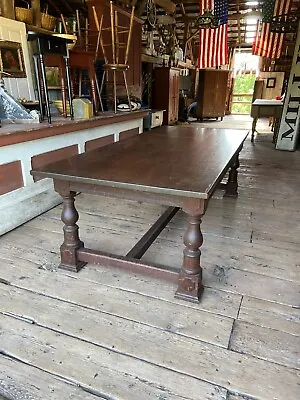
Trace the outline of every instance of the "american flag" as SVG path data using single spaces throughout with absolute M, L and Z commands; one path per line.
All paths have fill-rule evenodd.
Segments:
M 201 16 L 206 9 L 213 10 L 215 16 L 219 18 L 220 22 L 220 27 L 213 29 L 200 29 L 199 34 L 198 68 L 204 68 L 220 66 L 228 63 L 228 0 L 200 0 L 200 14 Z
M 262 12 L 263 12 L 263 19 L 258 21 L 256 35 L 252 47 L 252 54 L 274 59 L 280 58 L 283 48 L 284 33 L 279 33 L 271 32 L 270 25 L 271 19 L 275 16 L 286 14 L 289 12 L 291 5 L 291 0 L 264 0 Z

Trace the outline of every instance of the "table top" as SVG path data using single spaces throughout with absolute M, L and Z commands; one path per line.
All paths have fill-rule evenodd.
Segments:
M 189 126 L 176 126 L 172 127 L 161 127 L 143 134 L 85 153 L 30 171 L 33 175 L 83 183 L 148 192 L 206 199 L 210 197 L 215 187 L 219 182 L 228 166 L 242 144 L 248 133 L 244 130 L 200 128 Z
M 252 105 L 259 106 L 283 106 L 283 102 L 281 100 L 271 99 L 256 99 L 252 104 Z

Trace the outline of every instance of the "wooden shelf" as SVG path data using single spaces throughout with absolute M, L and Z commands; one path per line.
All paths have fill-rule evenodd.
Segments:
M 178 64 L 178 68 L 196 69 L 196 66 L 192 64 L 184 62 L 185 61 L 179 61 Z
M 26 29 L 28 33 L 29 31 L 33 32 L 51 36 L 58 37 L 65 39 L 69 41 L 76 41 L 78 36 L 70 34 L 66 34 L 55 32 L 41 28 L 34 26 L 26 24 Z
M 169 58 L 167 59 L 160 56 L 153 56 L 146 54 L 142 53 L 142 62 L 157 64 L 158 64 L 162 65 L 165 61 L 166 67 L 169 61 Z M 192 64 L 181 61 L 178 61 L 178 63 L 177 67 L 173 67 L 176 68 L 181 69 L 185 68 L 190 69 L 195 69 L 197 68 L 193 65 Z
M 163 64 L 163 58 L 161 57 L 153 56 L 146 54 L 142 53 L 142 62 L 157 64 Z M 165 62 L 167 62 L 169 61 L 165 59 Z

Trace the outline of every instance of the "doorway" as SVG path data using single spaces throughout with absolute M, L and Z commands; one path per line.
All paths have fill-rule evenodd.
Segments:
M 259 57 L 252 54 L 250 49 L 240 49 L 235 51 L 234 59 L 233 72 L 234 83 L 233 84 L 232 104 L 231 111 L 232 114 L 239 114 L 250 115 L 252 100 L 255 81 L 258 74 L 259 61 Z

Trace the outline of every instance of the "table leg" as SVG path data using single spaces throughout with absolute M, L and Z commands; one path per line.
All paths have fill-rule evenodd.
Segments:
M 239 153 L 237 153 L 233 162 L 233 163 L 230 168 L 229 173 L 228 180 L 225 189 L 224 197 L 238 197 L 238 190 L 237 192 L 238 186 L 238 179 L 237 181 L 238 175 L 238 169 L 240 164 L 239 161 Z
M 43 121 L 44 119 L 43 99 L 41 84 L 41 80 L 39 66 L 38 55 L 33 55 L 34 65 L 35 70 L 37 87 L 38 97 L 40 112 L 40 120 Z
M 196 209 L 188 208 L 183 208 L 187 215 L 188 225 L 184 237 L 185 248 L 183 252 L 183 263 L 179 277 L 178 287 L 174 297 L 193 302 L 199 302 L 203 290 L 202 279 L 202 269 L 200 263 L 200 259 L 201 253 L 200 248 L 203 242 L 203 237 L 200 226 L 201 222 L 201 219 L 205 212 L 205 206 L 204 201 L 201 201 L 201 207 Z
M 99 84 L 98 79 L 96 73 L 95 75 L 95 81 L 96 89 L 100 105 L 102 111 L 103 111 L 103 107 L 102 100 L 100 92 Z M 97 107 L 97 114 L 99 110 L 98 104 Z
M 58 268 L 65 269 L 71 271 L 78 272 L 86 263 L 78 260 L 77 255 L 77 249 L 84 247 L 84 243 L 80 240 L 78 232 L 79 228 L 76 222 L 78 221 L 79 217 L 78 213 L 75 207 L 74 202 L 75 192 L 70 191 L 69 193 L 65 193 L 61 194 L 63 201 L 63 209 L 62 213 L 61 218 L 64 224 L 63 230 L 64 232 L 64 241 L 60 248 L 61 256 L 61 262 Z
M 73 106 L 72 97 L 72 87 L 70 75 L 69 58 L 68 56 L 64 56 L 65 63 L 65 67 L 66 79 L 67 83 L 68 97 L 70 109 L 70 116 L 73 121 L 74 118 Z
M 113 69 L 113 91 L 114 107 L 114 111 L 116 114 L 117 110 L 117 97 L 116 80 L 116 71 L 117 70 Z
M 256 126 L 258 118 L 256 116 L 254 119 L 253 117 L 252 128 L 251 142 L 254 142 L 254 134 L 256 130 Z
M 42 83 L 44 89 L 44 93 L 46 106 L 46 112 L 49 125 L 50 123 L 51 125 L 51 119 L 50 104 L 48 90 L 46 78 L 46 74 L 45 67 L 44 57 L 42 53 L 39 56 L 41 73 Z
M 60 65 L 60 73 L 61 87 L 62 99 L 63 115 L 66 119 L 67 117 L 67 105 L 66 86 L 66 73 L 65 69 L 63 65 Z
M 274 119 L 274 128 L 272 141 L 275 145 L 276 144 L 279 130 L 280 124 L 280 117 L 275 116 Z
M 89 71 L 89 77 L 91 89 L 91 95 L 94 111 L 94 115 L 97 115 L 98 113 L 98 109 L 96 93 L 96 83 L 95 81 L 96 77 L 93 68 L 90 68 Z
M 100 103 L 102 108 L 101 109 L 102 112 L 104 112 L 104 109 L 102 99 L 102 94 L 104 86 L 105 79 L 106 75 L 106 71 L 104 70 L 103 72 L 101 84 L 100 89 L 100 93 L 99 97 L 101 98 L 101 103 Z

